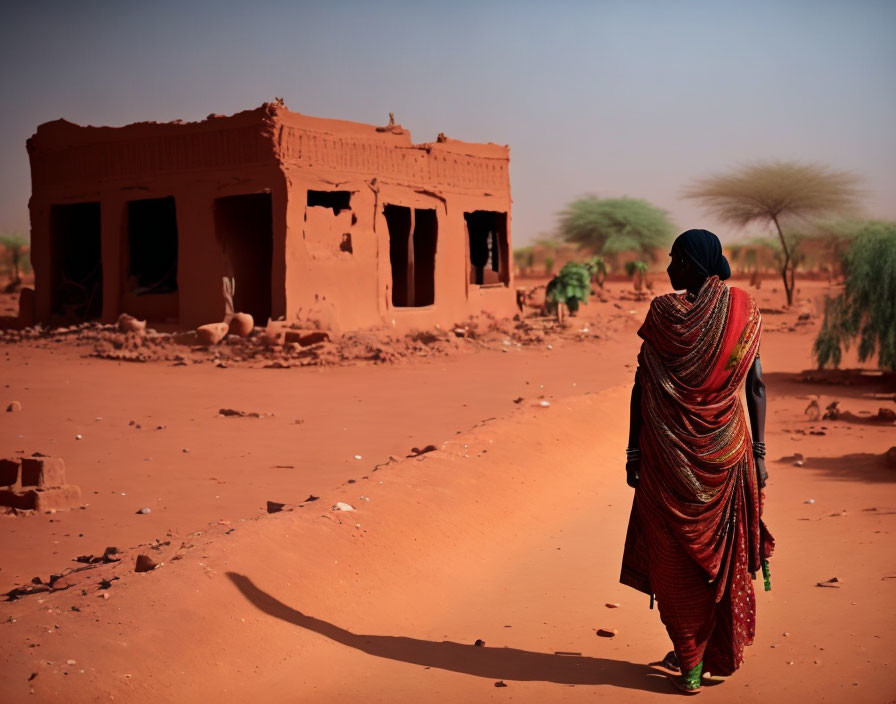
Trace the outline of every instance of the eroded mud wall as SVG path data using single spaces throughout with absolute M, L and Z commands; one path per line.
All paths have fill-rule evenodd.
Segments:
M 53 206 L 92 202 L 100 203 L 102 267 L 102 319 L 109 323 L 122 311 L 160 322 L 172 322 L 187 327 L 222 319 L 224 308 L 223 289 L 224 261 L 214 222 L 214 202 L 219 197 L 266 192 L 272 194 L 272 209 L 286 207 L 283 181 L 272 151 L 270 112 L 260 108 L 228 118 L 217 118 L 189 124 L 144 123 L 118 128 L 81 127 L 62 121 L 41 125 L 28 144 L 32 167 L 32 196 L 30 203 L 32 234 L 32 262 L 35 270 L 36 316 L 44 321 L 60 311 L 52 296 L 58 285 L 58 267 L 54 267 Z M 177 262 L 176 293 L 160 287 L 147 294 L 130 276 L 130 251 L 129 202 L 167 198 L 174 199 L 177 235 Z M 283 213 L 272 218 L 279 226 L 280 253 L 272 255 L 272 281 L 271 307 L 273 315 L 284 315 L 282 236 Z
M 61 120 L 41 126 L 27 144 L 32 165 L 32 259 L 36 273 L 36 317 L 45 320 L 60 309 L 53 296 L 59 282 L 54 260 L 52 213 L 54 206 L 91 202 L 100 204 L 102 319 L 112 321 L 121 311 L 186 327 L 220 320 L 224 314 L 224 277 L 235 274 L 222 245 L 226 237 L 239 239 L 243 257 L 255 269 L 237 274 L 245 286 L 271 288 L 248 298 L 261 326 L 267 316 L 339 330 L 385 325 L 400 329 L 452 323 L 482 311 L 511 316 L 515 310 L 510 271 L 494 272 L 480 284 L 471 270 L 469 233 L 465 213 L 494 210 L 506 223 L 504 260 L 509 267 L 510 227 L 509 154 L 507 148 L 441 139 L 437 143 L 413 145 L 409 134 L 396 124 L 384 128 L 300 115 L 268 103 L 257 109 L 224 118 L 215 116 L 198 123 L 142 123 L 119 128 L 80 127 Z M 134 201 L 173 199 L 177 233 L 176 290 L 136 274 L 131 255 Z M 396 292 L 385 205 L 403 208 L 418 219 L 398 266 L 413 280 L 412 289 Z M 241 224 L 240 216 L 216 206 L 229 198 L 263 194 L 270 212 Z M 141 246 L 148 247 L 154 233 L 143 227 Z
M 448 325 L 485 310 L 500 316 L 516 312 L 509 265 L 510 223 L 509 155 L 505 147 L 448 141 L 414 146 L 408 134 L 399 128 L 384 132 L 370 126 L 318 120 L 288 113 L 278 116 L 277 146 L 287 185 L 286 230 L 286 276 L 287 320 L 304 320 L 338 330 L 384 325 L 402 330 L 439 324 Z M 464 213 L 481 210 L 506 214 L 504 272 L 484 286 L 471 284 L 468 236 Z M 394 258 L 385 206 L 398 206 L 413 214 L 422 211 L 434 215 L 433 232 L 425 236 L 435 242 L 434 267 L 424 263 L 432 254 L 423 243 L 423 226 L 417 227 L 418 238 L 409 230 L 410 246 L 420 260 L 411 264 L 415 305 L 395 305 L 409 301 L 406 290 L 395 292 Z

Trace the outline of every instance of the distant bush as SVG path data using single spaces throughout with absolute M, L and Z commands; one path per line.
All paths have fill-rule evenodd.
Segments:
M 588 270 L 592 281 L 602 288 L 603 288 L 608 270 L 608 266 L 606 260 L 601 255 L 595 255 L 585 262 L 585 266 Z
M 625 264 L 625 269 L 627 274 L 633 281 L 633 285 L 636 291 L 642 291 L 647 281 L 648 266 L 646 262 L 639 260 L 630 261 Z
M 12 282 L 20 282 L 22 273 L 28 273 L 30 270 L 30 263 L 26 253 L 28 249 L 28 241 L 20 235 L 16 234 L 5 234 L 0 236 L 0 247 L 3 251 L 3 268 L 10 278 Z
M 845 285 L 842 294 L 827 300 L 823 325 L 814 343 L 813 351 L 820 369 L 829 364 L 835 367 L 839 366 L 843 350 L 858 338 L 858 353 L 860 361 L 865 361 L 877 355 L 878 367 L 896 372 L 896 222 L 873 222 L 859 229 L 852 244 L 845 254 L 843 262 Z

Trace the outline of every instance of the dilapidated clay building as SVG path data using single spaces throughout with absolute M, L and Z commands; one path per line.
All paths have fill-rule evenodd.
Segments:
M 394 123 L 383 127 L 305 116 L 271 103 L 228 117 L 214 115 L 198 123 L 139 123 L 116 128 L 80 126 L 61 120 L 42 124 L 28 141 L 33 190 L 30 206 L 36 319 L 55 317 L 113 320 L 121 313 L 187 327 L 221 320 L 225 314 L 224 279 L 235 281 L 234 308 L 253 314 L 257 324 L 282 317 L 288 322 L 311 322 L 336 331 L 383 325 L 404 329 L 452 323 L 483 311 L 510 316 L 515 309 L 511 278 L 509 151 L 506 146 L 467 143 L 440 136 L 435 143 L 412 144 L 409 133 Z

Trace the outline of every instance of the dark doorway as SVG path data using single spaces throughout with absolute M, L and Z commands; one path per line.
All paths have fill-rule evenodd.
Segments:
M 416 209 L 388 204 L 383 207 L 390 238 L 390 260 L 392 272 L 392 304 L 397 307 L 418 307 L 432 305 L 434 301 L 435 256 L 437 245 L 437 218 L 435 209 Z
M 470 269 L 470 283 L 480 285 L 509 284 L 509 257 L 507 235 L 507 213 L 493 211 L 477 210 L 469 213 L 464 213 L 469 239 Z
M 252 315 L 257 325 L 265 325 L 271 315 L 272 284 L 271 277 L 273 248 L 272 197 L 267 193 L 218 198 L 215 202 L 215 224 L 216 234 L 224 252 L 225 266 L 224 276 L 234 279 L 233 307 L 235 312 L 245 312 Z
M 128 275 L 137 295 L 169 293 L 177 291 L 178 237 L 174 197 L 130 201 L 127 205 L 128 229 Z
M 67 205 L 54 205 L 51 209 L 51 248 L 52 312 L 70 318 L 89 319 L 102 316 L 103 285 L 101 235 L 101 210 L 99 201 Z

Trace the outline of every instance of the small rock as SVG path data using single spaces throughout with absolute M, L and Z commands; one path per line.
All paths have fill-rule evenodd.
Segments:
M 135 570 L 137 572 L 145 572 L 154 570 L 159 565 L 151 558 L 145 554 L 139 554 L 136 559 Z
M 601 637 L 612 638 L 618 633 L 618 629 L 611 629 L 599 628 L 596 632 L 597 635 Z
M 76 664 L 76 660 L 73 659 L 69 659 L 65 661 L 67 665 L 74 665 Z
M 14 400 L 7 405 L 6 412 L 20 412 L 22 409 L 22 404 L 18 401 Z
M 804 461 L 802 460 L 797 460 L 794 462 L 794 466 L 800 467 L 804 466 Z
M 198 341 L 201 345 L 208 346 L 214 345 L 221 341 L 228 332 L 228 325 L 225 323 L 212 323 L 196 327 L 196 333 Z
M 117 326 L 120 333 L 131 333 L 144 334 L 146 329 L 146 321 L 140 321 L 136 318 L 126 313 L 122 313 L 117 320 Z
M 147 514 L 151 513 L 151 509 L 148 507 L 144 507 L 135 512 L 138 514 Z
M 306 502 L 310 502 L 318 500 L 320 497 L 312 494 L 304 501 Z
M 482 639 L 478 639 L 474 642 L 474 646 L 479 647 L 484 647 L 485 643 Z
M 607 603 L 605 604 L 606 608 L 610 608 L 612 609 L 619 608 L 621 603 L 617 603 L 613 602 L 615 603 Z
M 337 502 L 334 505 L 332 510 L 347 511 L 353 511 L 356 509 L 352 506 L 344 502 Z
M 357 460 L 361 460 L 363 456 L 355 454 L 357 455 L 354 455 L 354 459 Z
M 819 587 L 835 588 L 839 588 L 841 581 L 838 577 L 833 577 L 829 579 L 822 582 L 819 582 L 815 585 Z
M 539 406 L 544 407 L 550 407 L 550 403 L 551 402 L 544 400 L 539 403 Z
M 503 681 L 498 681 L 493 685 L 496 687 L 508 687 L 508 685 Z
M 809 499 L 803 502 L 806 504 L 814 504 L 815 502 L 815 500 L 813 499 Z
M 235 314 L 231 319 L 228 328 L 228 332 L 239 337 L 246 338 L 252 331 L 254 327 L 254 318 L 249 314 L 240 312 Z
M 80 434 L 76 434 L 75 438 L 76 440 L 80 440 L 84 437 Z

